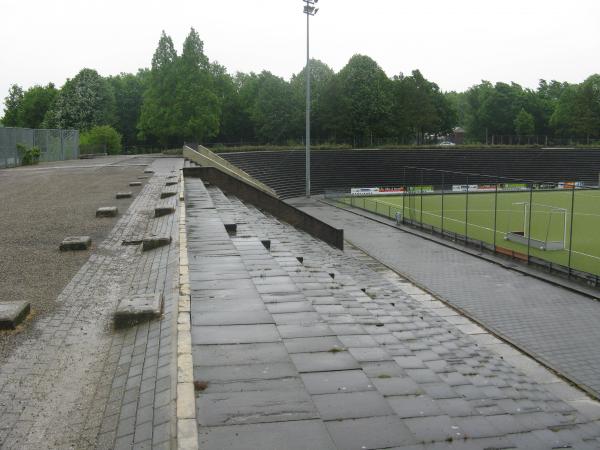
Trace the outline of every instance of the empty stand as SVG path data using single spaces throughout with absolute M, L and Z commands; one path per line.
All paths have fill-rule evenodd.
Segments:
M 538 150 L 527 149 L 469 150 L 418 149 L 414 150 L 332 150 L 316 151 L 312 153 L 312 194 L 320 194 L 329 189 L 344 189 L 350 187 L 389 187 L 401 185 L 430 184 L 442 184 L 442 172 L 424 172 L 412 170 L 408 167 L 420 167 L 458 172 L 549 182 L 570 181 L 583 181 L 588 184 L 597 185 L 600 172 L 600 150 L 583 149 L 577 150 L 554 149 Z M 255 152 L 223 153 L 222 157 L 275 190 L 281 198 L 290 198 L 304 195 L 305 171 L 304 151 L 265 151 Z M 495 181 L 489 177 L 446 173 L 443 181 L 447 184 L 481 183 Z

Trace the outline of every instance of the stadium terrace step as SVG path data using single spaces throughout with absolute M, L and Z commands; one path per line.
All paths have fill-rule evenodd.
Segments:
M 116 217 L 118 214 L 118 208 L 116 207 L 101 207 L 97 209 L 96 213 L 96 217 Z
M 89 236 L 73 236 L 69 237 L 66 237 L 62 242 L 59 247 L 60 251 L 77 251 L 86 250 L 91 247 L 92 241 Z
M 547 182 L 580 181 L 593 185 L 598 185 L 600 170 L 600 150 L 586 149 L 573 150 L 555 149 L 496 149 L 442 150 L 438 149 L 398 150 L 371 150 L 321 150 L 313 152 L 311 158 L 311 188 L 313 194 L 321 194 L 326 190 L 345 189 L 352 187 L 397 187 L 401 185 L 429 185 L 442 183 L 441 172 L 420 172 L 409 167 L 422 167 L 447 171 L 444 176 L 443 182 L 449 185 L 456 184 L 493 182 L 496 176 Z M 264 151 L 260 152 L 233 152 L 218 154 L 225 159 L 275 190 L 281 198 L 299 197 L 305 193 L 305 151 Z M 474 177 L 452 172 L 492 175 L 492 179 L 482 176 Z
M 164 301 L 162 293 L 152 293 L 150 294 L 136 295 L 129 298 L 125 298 L 120 301 L 114 314 L 114 318 L 115 326 L 119 328 L 136 324 L 145 321 L 161 317 L 163 310 L 163 305 Z
M 30 311 L 30 302 L 18 301 L 16 302 L 0 302 L 0 330 L 10 329 L 14 329 L 26 318 Z
M 192 343 L 195 381 L 206 388 L 196 398 L 200 444 L 205 449 L 246 448 L 261 435 L 261 441 L 285 435 L 290 445 L 298 440 L 304 447 L 326 449 L 399 447 L 411 445 L 421 449 L 423 441 L 440 448 L 492 448 L 546 448 L 560 443 L 578 449 L 599 446 L 600 427 L 594 415 L 576 409 L 577 403 L 562 401 L 552 388 L 558 380 L 531 362 L 518 367 L 498 352 L 512 349 L 355 248 L 340 251 L 228 194 L 197 179 L 186 178 L 186 199 L 191 300 Z M 236 236 L 229 236 L 223 225 L 233 217 L 238 226 Z M 264 236 L 270 236 L 270 252 L 263 244 Z M 536 367 L 538 376 L 524 371 Z

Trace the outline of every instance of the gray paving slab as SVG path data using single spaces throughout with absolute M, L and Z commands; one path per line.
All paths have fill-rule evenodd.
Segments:
M 325 352 L 332 351 L 343 350 L 344 347 L 338 338 L 334 336 L 325 336 L 321 337 L 312 337 L 300 338 L 284 339 L 284 343 L 287 350 L 290 354 L 297 353 Z
M 199 443 L 201 448 L 209 449 L 238 450 L 258 449 L 265 450 L 279 450 L 283 449 L 292 450 L 332 450 L 336 449 L 326 428 L 321 420 L 303 420 L 297 421 L 268 423 L 204 428 L 200 430 Z
M 314 419 L 318 418 L 318 414 L 308 394 L 302 389 L 295 391 L 285 390 L 281 391 L 267 390 L 244 392 L 200 394 L 196 402 L 199 426 L 210 426 L 244 424 Z
M 285 362 L 289 361 L 288 351 L 282 343 L 263 343 L 259 344 L 254 343 L 250 344 L 220 345 L 194 345 L 193 354 L 195 364 L 199 366 L 220 366 L 235 365 L 254 364 L 276 362 Z
M 331 420 L 336 420 L 351 419 L 391 415 L 393 412 L 388 402 L 377 392 L 373 390 L 371 391 L 341 392 L 326 394 L 314 395 L 313 400 L 319 413 L 321 418 L 326 421 Z
M 342 370 L 358 369 L 360 366 L 350 353 L 344 351 L 328 352 L 300 353 L 289 355 L 300 373 L 313 372 L 318 372 Z
M 359 392 L 371 390 L 375 389 L 372 383 L 366 376 L 362 370 L 349 370 L 345 371 L 337 371 L 321 372 L 305 373 L 300 375 L 309 393 L 314 395 L 319 394 L 329 394 L 340 393 Z
M 416 443 L 416 439 L 412 433 L 404 423 L 397 416 L 384 416 L 382 417 L 376 417 L 326 422 L 326 426 L 337 448 L 350 450 L 355 449 L 360 450 L 399 447 L 405 445 Z
M 286 378 L 298 376 L 295 365 L 290 362 L 269 362 L 265 363 L 260 363 L 243 365 L 211 366 L 194 365 L 194 372 L 195 380 L 206 381 L 212 383 L 220 383 L 246 381 L 261 380 L 269 380 Z
M 277 332 L 277 328 L 273 325 L 267 324 L 260 324 L 256 325 L 233 325 L 211 326 L 192 326 L 192 338 L 194 343 L 198 345 L 207 344 L 239 344 L 252 343 L 275 342 L 282 340 Z
M 345 230 L 345 238 L 392 267 L 412 278 L 454 305 L 459 307 L 497 333 L 505 337 L 577 383 L 600 395 L 600 346 L 593 344 L 600 341 L 600 303 L 584 296 L 502 267 L 450 248 L 431 242 L 371 220 L 324 204 L 301 206 L 304 211 Z
M 201 315 L 194 315 L 192 324 L 195 326 L 208 325 L 242 325 L 265 324 L 273 324 L 274 322 L 273 317 L 265 311 L 256 310 L 254 311 L 234 311 L 212 312 L 208 312 Z

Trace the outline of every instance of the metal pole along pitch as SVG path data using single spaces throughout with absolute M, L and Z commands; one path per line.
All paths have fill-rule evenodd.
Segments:
M 311 100 L 310 84 L 310 25 L 309 27 L 311 13 L 307 12 L 306 14 L 307 20 L 307 53 L 306 76 L 306 154 L 305 156 L 306 160 L 305 164 L 306 174 L 306 197 L 310 199 L 311 193 L 311 169 L 310 146 L 310 98 Z

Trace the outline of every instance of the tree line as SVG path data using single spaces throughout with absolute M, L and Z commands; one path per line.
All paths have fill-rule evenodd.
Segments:
M 171 38 L 163 32 L 149 68 L 140 69 L 137 73 L 103 77 L 94 70 L 85 68 L 58 89 L 52 84 L 37 85 L 25 91 L 17 85 L 11 86 L 6 100 L 2 125 L 35 128 L 72 128 L 86 131 L 99 126 L 111 126 L 121 134 L 124 147 L 148 146 L 177 147 L 185 141 L 233 143 L 282 144 L 300 141 L 304 133 L 306 70 L 301 70 L 288 81 L 269 72 L 231 74 L 221 65 L 206 56 L 199 34 L 192 28 L 179 55 Z M 451 133 L 456 126 L 464 127 L 470 142 L 486 142 L 488 135 L 536 135 L 600 138 L 600 75 L 593 75 L 580 84 L 541 80 L 536 89 L 524 88 L 517 84 L 482 82 L 463 92 L 443 92 L 436 83 L 428 80 L 417 70 L 408 75 L 400 74 L 390 78 L 372 58 L 355 54 L 338 73 L 321 61 L 311 60 L 312 112 L 312 136 L 319 142 L 365 145 L 385 137 L 398 143 L 417 144 Z

